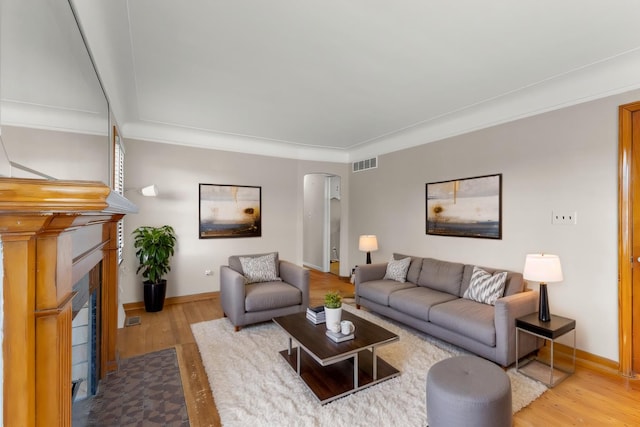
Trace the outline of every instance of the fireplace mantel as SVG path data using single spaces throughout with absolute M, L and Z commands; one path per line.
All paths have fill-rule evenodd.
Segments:
M 3 425 L 18 426 L 50 425 L 71 426 L 71 356 L 72 286 L 75 279 L 102 260 L 101 329 L 101 376 L 117 368 L 116 347 L 118 270 L 117 223 L 125 214 L 138 212 L 135 205 L 102 183 L 86 181 L 55 181 L 32 179 L 0 178 L 0 237 L 2 241 L 4 310 L 3 373 Z M 89 226 L 100 227 L 101 231 L 82 244 L 89 249 L 74 257 L 72 238 L 77 229 Z

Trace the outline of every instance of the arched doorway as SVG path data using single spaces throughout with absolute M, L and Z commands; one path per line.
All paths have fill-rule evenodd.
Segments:
M 341 176 L 325 173 L 312 173 L 304 176 L 303 237 L 303 263 L 307 266 L 325 272 L 331 272 L 339 276 L 341 215 Z

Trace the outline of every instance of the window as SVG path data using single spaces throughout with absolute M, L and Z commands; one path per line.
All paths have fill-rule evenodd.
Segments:
M 117 130 L 114 126 L 114 169 L 113 190 L 119 194 L 124 196 L 124 157 L 125 153 L 121 138 L 118 134 Z M 118 220 L 117 229 L 118 262 L 120 264 L 123 260 L 124 234 L 124 228 L 123 223 L 124 219 Z

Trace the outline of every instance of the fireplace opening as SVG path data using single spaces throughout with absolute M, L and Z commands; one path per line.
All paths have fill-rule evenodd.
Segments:
M 99 377 L 100 355 L 100 298 L 102 262 L 98 262 L 83 278 L 73 285 L 73 291 L 77 293 L 73 300 L 72 343 L 72 395 L 75 409 L 75 403 L 91 397 L 97 393 Z

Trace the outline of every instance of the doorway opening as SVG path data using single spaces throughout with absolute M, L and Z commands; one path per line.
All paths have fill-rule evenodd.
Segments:
M 340 259 L 341 211 L 341 176 L 325 173 L 312 173 L 304 176 L 303 237 L 303 264 L 309 267 L 324 272 L 330 272 L 339 276 L 340 268 Z

